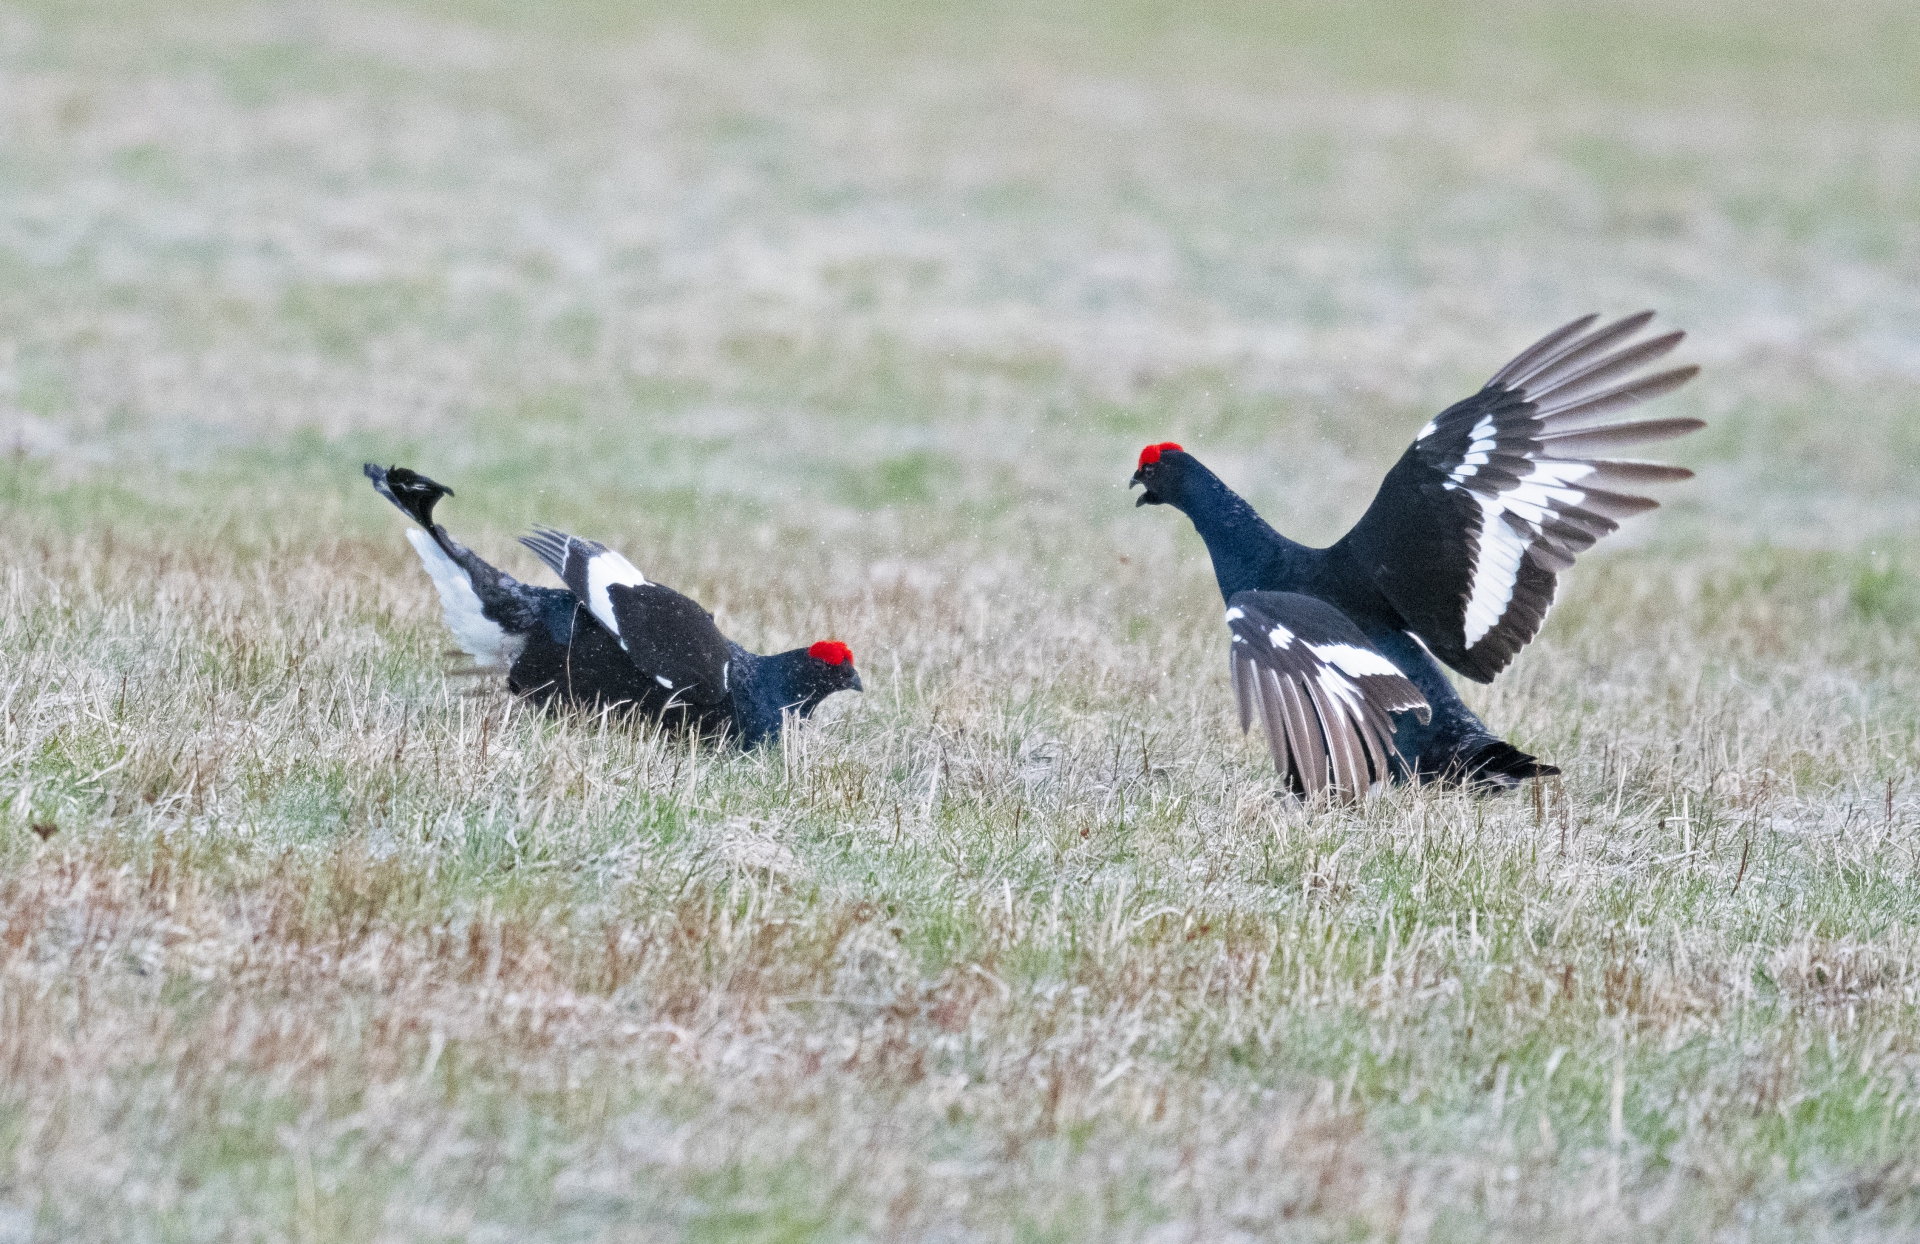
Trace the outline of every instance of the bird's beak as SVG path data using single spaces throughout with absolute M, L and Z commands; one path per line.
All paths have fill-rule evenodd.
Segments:
M 857 692 L 863 692 L 864 688 L 860 678 L 856 671 L 853 676 L 851 689 Z
M 1145 481 L 1141 472 L 1136 471 L 1130 480 L 1128 486 L 1129 490 L 1136 486 L 1143 486 Z M 1135 502 L 1135 509 L 1148 504 L 1151 493 L 1150 491 L 1142 494 Z

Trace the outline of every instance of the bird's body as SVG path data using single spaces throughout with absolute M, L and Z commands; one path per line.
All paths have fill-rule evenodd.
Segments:
M 1298 544 L 1279 534 L 1210 471 L 1195 459 L 1189 468 L 1190 484 L 1183 506 L 1210 552 L 1223 599 L 1231 606 L 1242 593 L 1287 593 L 1327 604 L 1418 690 L 1428 711 L 1424 716 L 1410 708 L 1396 714 L 1390 740 L 1403 766 L 1398 776 L 1428 779 L 1473 774 L 1473 780 L 1502 784 L 1553 771 L 1492 735 L 1460 697 L 1424 644 L 1409 631 L 1406 619 L 1370 581 L 1343 542 L 1321 549 Z
M 421 525 L 407 534 L 437 588 L 447 626 L 480 668 L 504 671 L 510 691 L 548 708 L 608 709 L 640 715 L 705 735 L 731 737 L 748 748 L 777 737 L 788 714 L 805 718 L 833 691 L 862 689 L 847 646 L 832 640 L 772 655 L 754 654 L 721 634 L 708 613 L 692 600 L 641 575 L 624 557 L 596 543 L 545 528 L 522 540 L 569 585 L 561 589 L 525 585 L 458 545 L 431 516 L 435 503 L 452 490 L 405 468 L 367 465 L 364 470 L 378 491 Z
M 1604 417 L 1679 386 L 1698 369 L 1682 368 L 1630 381 L 1628 375 L 1678 344 L 1681 333 L 1623 346 L 1651 316 L 1647 313 L 1589 332 L 1594 316 L 1572 323 L 1526 350 L 1477 393 L 1429 422 L 1388 475 L 1365 515 L 1341 540 L 1326 548 L 1308 548 L 1279 534 L 1209 469 L 1171 441 L 1145 449 L 1133 482 L 1147 486 L 1138 504 L 1170 503 L 1188 514 L 1209 552 L 1228 611 L 1232 671 L 1244 729 L 1259 711 L 1277 767 L 1296 791 L 1351 798 L 1384 779 L 1442 779 L 1498 788 L 1558 772 L 1493 735 L 1452 688 L 1441 662 L 1477 681 L 1490 681 L 1537 632 L 1553 599 L 1557 574 L 1622 518 L 1657 504 L 1620 487 L 1689 476 L 1685 469 L 1588 456 L 1596 450 L 1683 434 L 1703 425 L 1691 418 L 1608 424 Z

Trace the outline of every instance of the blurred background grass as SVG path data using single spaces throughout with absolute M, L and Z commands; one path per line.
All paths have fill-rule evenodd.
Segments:
M 1829 546 L 1900 542 L 1914 527 L 1916 296 L 1920 34 L 1902 5 L 1841 5 L 1808 22 L 1789 6 L 1549 5 L 935 6 L 215 6 L 10 7 L 4 244 L 5 401 L 16 444 L 43 460 L 224 470 L 187 502 L 169 474 L 134 471 L 147 504 L 228 510 L 235 472 L 326 495 L 352 490 L 333 467 L 357 454 L 417 457 L 509 525 L 555 511 L 537 487 L 659 515 L 701 497 L 810 525 L 824 509 L 1104 527 L 1137 440 L 1193 438 L 1291 532 L 1329 540 L 1356 514 L 1409 431 L 1543 329 L 1582 311 L 1655 305 L 1691 332 L 1709 377 L 1675 402 L 1715 427 L 1679 449 L 1707 478 L 1627 538 Z M 1172 551 L 1135 522 L 1118 539 Z M 354 499 L 355 530 L 385 520 Z

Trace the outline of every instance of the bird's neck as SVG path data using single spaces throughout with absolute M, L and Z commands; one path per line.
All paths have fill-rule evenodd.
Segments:
M 1223 599 L 1245 590 L 1298 591 L 1308 584 L 1324 551 L 1297 544 L 1276 532 L 1245 500 L 1197 462 L 1178 505 L 1188 515 L 1209 551 Z
M 730 693 L 742 745 L 751 746 L 779 730 L 783 713 L 790 711 L 802 718 L 809 716 L 825 698 L 806 647 L 764 656 L 749 652 L 735 643 L 731 645 Z

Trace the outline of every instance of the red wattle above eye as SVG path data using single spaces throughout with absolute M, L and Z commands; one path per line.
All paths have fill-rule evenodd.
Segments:
M 1163 452 L 1174 451 L 1182 451 L 1182 446 L 1177 443 L 1169 441 L 1147 446 L 1141 452 L 1138 465 L 1143 468 L 1147 466 L 1158 462 Z

